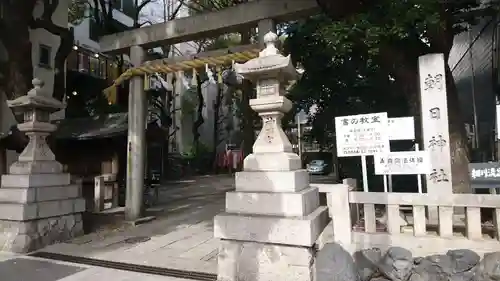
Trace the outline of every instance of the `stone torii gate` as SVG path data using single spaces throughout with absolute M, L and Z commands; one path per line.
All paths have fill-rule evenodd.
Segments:
M 250 27 L 258 27 L 260 44 L 264 45 L 264 35 L 275 29 L 276 23 L 297 19 L 318 13 L 320 9 L 315 0 L 258 0 L 227 8 L 219 11 L 206 13 L 174 20 L 141 28 L 105 36 L 100 39 L 100 50 L 104 53 L 124 53 L 128 51 L 131 62 L 135 67 L 143 64 L 145 55 L 145 49 L 195 40 L 224 34 L 232 32 L 237 32 Z M 142 75 L 130 78 L 128 136 L 127 189 L 125 215 L 127 220 L 135 221 L 140 219 L 142 215 L 142 200 L 144 184 L 144 164 L 146 147 L 145 136 L 146 114 L 146 97 L 144 92 Z

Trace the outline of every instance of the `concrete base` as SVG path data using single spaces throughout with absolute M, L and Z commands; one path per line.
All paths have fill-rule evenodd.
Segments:
M 226 213 L 242 214 L 269 215 L 288 217 L 303 217 L 312 213 L 319 205 L 319 194 L 317 188 L 307 188 L 298 192 L 288 193 L 248 192 L 226 192 Z
M 214 219 L 214 237 L 225 239 L 244 241 L 252 241 L 266 243 L 271 243 L 304 246 L 309 247 L 315 244 L 317 238 L 326 226 L 328 221 L 327 207 L 319 207 L 312 213 L 304 217 L 289 217 L 256 215 L 241 215 L 225 213 L 217 215 Z
M 68 240 L 78 236 L 83 235 L 83 224 L 81 214 L 71 214 L 69 215 L 61 216 L 35 220 L 27 221 L 10 221 L 0 220 L 0 251 L 4 251 L 20 253 L 25 253 L 33 251 L 54 243 Z
M 301 170 L 285 171 L 249 171 L 237 172 L 235 178 L 236 191 L 255 192 L 298 192 L 308 187 L 309 187 L 309 175 L 306 169 L 299 169 Z
M 314 259 L 315 253 L 313 247 L 299 247 L 282 245 L 258 243 L 229 240 L 221 240 L 218 259 L 218 281 L 275 281 L 279 280 L 294 281 L 311 281 L 315 280 L 316 270 L 316 264 Z
M 70 183 L 70 174 L 10 174 L 2 176 L 2 188 L 0 188 L 0 251 L 7 251 L 21 253 L 33 251 L 54 243 L 64 241 L 83 234 L 83 226 L 81 213 L 85 211 L 85 201 L 81 196 L 81 186 Z M 54 164 L 54 161 L 47 161 Z
M 302 163 L 300 158 L 294 153 L 278 152 L 276 153 L 256 153 L 248 155 L 244 160 L 244 171 L 289 171 L 298 170 L 302 168 Z

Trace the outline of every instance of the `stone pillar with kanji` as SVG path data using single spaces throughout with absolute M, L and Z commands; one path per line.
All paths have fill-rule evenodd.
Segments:
M 23 113 L 24 121 L 18 125 L 19 130 L 25 133 L 29 139 L 29 143 L 21 154 L 16 162 L 11 165 L 8 174 L 2 176 L 0 192 L 0 251 L 6 251 L 22 253 L 30 252 L 56 242 L 60 242 L 83 234 L 82 213 L 85 209 L 85 202 L 81 195 L 81 186 L 70 183 L 70 174 L 64 173 L 62 165 L 55 160 L 55 156 L 46 142 L 46 137 L 56 130 L 56 126 L 50 122 L 50 113 L 64 109 L 64 104 L 52 97 L 50 92 L 46 92 L 43 87 L 43 82 L 38 79 L 33 79 L 33 88 L 27 95 L 8 101 L 8 106 L 19 112 Z
M 235 64 L 235 71 L 255 83 L 257 87 L 257 98 L 250 101 L 250 106 L 262 119 L 262 128 L 253 147 L 253 153 L 245 158 L 243 171 L 235 174 L 236 191 L 226 193 L 226 211 L 214 218 L 214 236 L 221 239 L 218 261 L 218 281 L 293 280 L 314 281 L 316 252 L 314 248 L 317 238 L 327 224 L 327 207 L 320 207 L 318 189 L 309 187 L 309 174 L 302 167 L 300 158 L 294 153 L 290 142 L 282 129 L 281 122 L 283 115 L 291 109 L 292 104 L 285 96 L 285 87 L 299 76 L 289 57 L 281 55 L 276 47 L 277 35 L 271 32 L 265 35 L 265 49 L 261 51 L 259 57 L 242 64 Z

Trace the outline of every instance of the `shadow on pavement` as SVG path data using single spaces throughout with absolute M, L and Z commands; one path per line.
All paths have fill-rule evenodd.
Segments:
M 29 280 L 44 281 L 56 281 L 79 272 L 88 269 L 82 267 L 59 264 L 47 261 L 22 258 L 16 258 L 0 262 L 1 281 L 25 281 Z

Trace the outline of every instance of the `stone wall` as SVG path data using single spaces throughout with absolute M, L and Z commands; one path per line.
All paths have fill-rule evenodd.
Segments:
M 327 250 L 327 259 L 330 265 L 319 272 L 318 280 L 324 281 L 328 280 L 343 281 L 487 281 L 500 280 L 500 252 L 485 254 L 483 258 L 473 251 L 467 249 L 451 250 L 445 254 L 422 257 L 413 257 L 409 250 L 398 247 L 390 247 L 386 253 L 377 248 L 373 248 L 359 251 L 352 256 L 338 244 L 331 243 L 326 245 L 323 250 Z
M 4 251 L 22 253 L 30 252 L 34 250 L 42 248 L 46 246 L 57 242 L 61 242 L 83 235 L 83 224 L 81 214 L 71 214 L 57 217 L 47 218 L 31 221 L 0 221 L 0 251 Z

